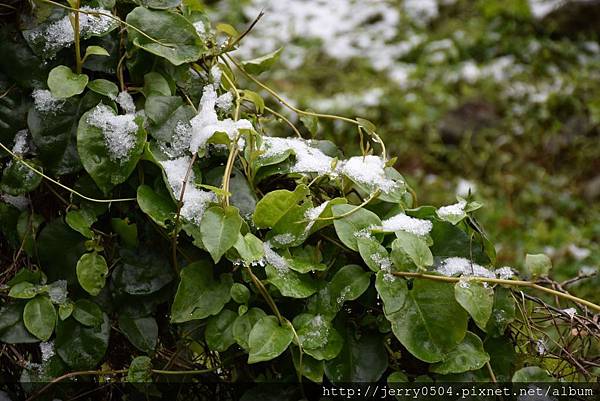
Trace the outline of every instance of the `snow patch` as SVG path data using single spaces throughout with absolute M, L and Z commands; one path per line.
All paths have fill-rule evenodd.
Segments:
M 204 191 L 195 186 L 195 173 L 191 170 L 187 180 L 183 197 L 183 204 L 180 212 L 182 217 L 195 224 L 200 224 L 205 211 L 211 202 L 217 201 L 214 192 Z M 161 162 L 174 196 L 179 201 L 182 191 L 184 182 L 191 160 L 187 155 L 176 159 Z
M 382 221 L 382 226 L 377 228 L 387 232 L 403 231 L 414 234 L 418 236 L 423 236 L 429 234 L 433 227 L 432 221 L 422 219 L 414 218 L 402 213 Z
M 135 134 L 139 127 L 134 120 L 135 116 L 133 114 L 121 115 L 115 115 L 111 108 L 103 104 L 99 104 L 88 116 L 86 120 L 88 124 L 101 129 L 107 146 L 110 159 L 116 162 L 121 162 L 128 157 L 136 142 L 136 138 Z

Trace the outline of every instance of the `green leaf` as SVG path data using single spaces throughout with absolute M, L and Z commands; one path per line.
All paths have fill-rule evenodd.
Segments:
M 529 366 L 521 369 L 515 372 L 513 376 L 511 381 L 515 383 L 541 382 L 554 382 L 555 380 L 548 372 L 548 371 L 537 366 Z
M 96 93 L 88 92 L 82 98 L 76 97 L 66 99 L 57 106 L 47 109 L 39 110 L 33 106 L 29 111 L 27 122 L 40 159 L 47 170 L 54 174 L 61 175 L 72 173 L 81 170 L 81 164 L 76 145 L 77 129 L 80 116 L 86 111 L 97 104 L 100 98 Z
M 215 27 L 218 31 L 222 32 L 233 38 L 239 36 L 239 34 L 235 28 L 231 25 L 226 23 L 217 23 Z
M 258 308 L 250 308 L 244 315 L 238 316 L 233 324 L 232 330 L 233 336 L 237 344 L 246 350 L 250 349 L 249 348 L 248 339 L 253 326 L 262 318 L 266 316 L 266 313 L 262 310 Z
M 550 259 L 547 255 L 543 254 L 527 254 L 525 260 L 524 270 L 527 275 L 534 278 L 539 277 L 548 276 L 549 272 L 552 267 L 552 263 Z
M 245 235 L 238 234 L 238 238 L 234 246 L 240 256 L 245 262 L 249 264 L 258 260 L 262 259 L 264 256 L 264 249 L 263 242 L 257 237 L 251 233 L 248 233 Z
M 503 335 L 507 327 L 515 318 L 516 313 L 515 306 L 515 301 L 509 289 L 501 287 L 498 287 L 494 292 L 494 302 L 491 316 L 486 327 L 486 331 L 490 336 L 495 337 Z
M 300 119 L 304 126 L 306 127 L 313 137 L 315 136 L 318 130 L 319 125 L 319 121 L 317 117 L 310 115 L 302 115 L 301 114 Z
M 42 341 L 47 341 L 51 336 L 55 327 L 57 319 L 56 311 L 48 296 L 37 296 L 36 297 L 27 302 L 23 311 L 23 321 L 28 331 Z
M 358 247 L 356 234 L 372 226 L 381 226 L 381 219 L 374 213 L 368 210 L 362 208 L 345 217 L 334 220 L 334 226 L 337 234 L 342 243 L 352 250 L 359 251 Z M 349 212 L 357 207 L 353 205 L 345 205 L 334 205 L 332 208 L 334 216 L 339 216 Z
M 114 83 L 105 79 L 97 79 L 90 81 L 87 85 L 89 89 L 101 95 L 106 96 L 111 99 L 115 99 L 119 92 L 118 86 Z
M 94 235 L 91 226 L 96 220 L 96 216 L 90 211 L 86 209 L 79 209 L 75 210 L 71 210 L 66 214 L 65 221 L 71 228 L 77 231 L 90 240 Z
M 155 223 L 164 228 L 166 228 L 168 223 L 175 220 L 176 211 L 176 207 L 170 197 L 164 196 L 157 193 L 150 187 L 146 185 L 140 185 L 137 190 L 137 201 L 140 209 L 150 217 Z
M 209 348 L 214 351 L 223 352 L 236 342 L 233 335 L 233 326 L 238 316 L 235 312 L 224 308 L 219 314 L 210 318 L 206 327 L 205 336 L 206 342 Z
M 77 276 L 79 283 L 83 289 L 93 296 L 98 295 L 106 283 L 106 276 L 108 273 L 108 267 L 104 257 L 95 252 L 83 254 L 77 264 L 76 268 Z
M 478 327 L 485 331 L 487 323 L 491 315 L 494 301 L 494 290 L 485 283 L 462 280 L 454 285 L 455 299 L 471 316 Z
M 325 373 L 329 380 L 334 383 L 367 382 L 377 382 L 388 367 L 388 357 L 384 345 L 384 341 L 382 336 L 377 334 L 363 333 L 360 336 L 351 329 L 347 329 L 343 349 L 335 359 L 325 362 Z
M 38 187 L 43 177 L 36 173 L 23 163 L 17 160 L 11 162 L 4 168 L 0 182 L 0 190 L 14 196 L 22 195 L 32 191 Z M 34 160 L 28 160 L 25 162 L 38 170 L 43 172 L 43 168 Z
M 298 337 L 305 353 L 318 360 L 329 360 L 335 358 L 341 351 L 344 343 L 344 339 L 333 326 L 331 322 L 322 315 L 318 314 L 317 315 L 304 313 L 295 317 L 293 323 L 296 328 Z
M 126 219 L 112 218 L 111 221 L 111 226 L 113 230 L 118 234 L 124 246 L 132 248 L 136 248 L 138 243 L 138 233 L 137 224 L 131 223 Z
M 165 58 L 175 65 L 197 61 L 202 56 L 206 49 L 204 43 L 198 35 L 192 23 L 180 14 L 167 11 L 152 11 L 142 7 L 137 7 L 127 15 L 126 22 L 147 34 L 143 35 L 136 30 L 128 27 L 128 38 L 136 46 L 158 56 Z
M 252 91 L 245 89 L 243 93 L 242 99 L 247 100 L 253 103 L 255 106 L 256 111 L 261 114 L 264 112 L 265 104 L 264 100 L 261 95 L 253 91 Z
M 132 360 L 128 370 L 127 377 L 127 381 L 130 383 L 152 383 L 152 369 L 153 367 L 151 359 L 147 356 L 138 356 Z
M 276 50 L 260 57 L 245 61 L 241 62 L 244 68 L 248 73 L 253 75 L 257 75 L 271 68 L 278 60 L 283 48 L 280 48 Z
M 294 191 L 282 190 L 276 190 L 268 193 L 257 203 L 253 218 L 255 224 L 257 228 L 272 228 L 288 214 L 296 208 L 298 203 L 306 198 L 309 194 L 309 189 L 304 185 L 298 185 Z
M 429 266 L 433 265 L 433 257 L 432 253 L 424 239 L 414 234 L 403 231 L 396 232 L 397 239 L 392 244 L 392 249 L 399 248 L 408 255 L 417 267 L 424 269 Z
M 74 309 L 72 313 L 72 317 L 84 326 L 97 327 L 103 324 L 103 315 L 102 311 L 99 306 L 95 303 L 91 301 L 84 299 L 80 299 L 75 302 Z
M 167 80 L 160 73 L 154 72 L 150 72 L 144 75 L 144 93 L 147 98 L 150 98 L 152 94 L 161 96 L 170 97 L 172 94 L 170 86 Z
M 57 218 L 46 225 L 41 231 L 37 241 L 40 264 L 44 267 L 44 271 L 50 281 L 62 280 L 66 280 L 69 285 L 77 285 L 76 267 L 79 259 L 85 251 L 85 238 L 78 233 L 67 226 L 62 220 L 62 218 Z
M 203 319 L 209 316 L 218 314 L 226 303 L 230 301 L 230 289 L 233 283 L 231 275 L 227 274 L 222 274 L 219 281 L 214 280 L 213 275 L 213 268 L 212 264 L 204 260 L 192 263 L 181 270 L 181 281 L 178 287 L 172 307 L 171 312 L 171 323 L 181 323 L 196 319 Z
M 316 314 L 322 314 L 332 319 L 341 308 L 344 302 L 355 300 L 363 294 L 369 286 L 371 273 L 363 270 L 359 265 L 347 265 L 337 271 L 329 283 L 310 299 L 308 307 L 309 312 Z
M 160 9 L 169 9 L 178 7 L 181 3 L 181 0 L 134 0 L 135 3 L 149 8 Z
M 27 330 L 23 322 L 23 309 L 24 305 L 21 303 L 12 303 L 0 307 L 0 341 L 8 344 L 29 343 L 39 342 L 39 339 L 31 335 Z
M 230 291 L 231 297 L 234 301 L 240 304 L 247 304 L 249 300 L 250 296 L 250 291 L 244 284 L 238 283 L 234 283 L 232 286 Z
M 121 264 L 117 265 L 114 271 L 111 275 L 113 283 L 120 291 L 132 295 L 148 295 L 156 293 L 164 288 L 173 281 L 173 271 L 167 259 L 160 254 L 146 248 L 146 249 L 136 251 L 123 249 L 121 251 Z
M 110 55 L 108 51 L 102 47 L 95 45 L 91 45 L 93 46 L 88 46 L 86 49 L 85 54 L 82 60 L 85 61 L 89 57 L 93 55 L 100 56 L 105 56 L 109 57 Z
M 324 362 L 316 359 L 306 354 L 302 355 L 302 367 L 300 364 L 299 351 L 297 347 L 292 347 L 292 357 L 294 366 L 303 376 L 316 383 L 322 383 L 323 379 L 324 371 Z
M 294 298 L 306 298 L 314 294 L 318 288 L 318 282 L 306 274 L 300 274 L 286 267 L 280 268 L 267 264 L 265 271 L 267 276 L 267 280 L 279 290 L 283 296 Z
M 466 313 L 455 300 L 453 287 L 448 283 L 424 280 L 414 280 L 412 289 L 409 290 L 404 279 L 397 278 L 387 281 L 379 271 L 376 287 L 386 306 L 386 316 L 391 323 L 393 332 L 405 348 L 417 358 L 430 363 L 442 361 L 447 353 L 462 341 L 466 333 L 468 317 Z
M 442 362 L 430 366 L 430 371 L 436 373 L 441 374 L 460 373 L 479 369 L 485 365 L 490 360 L 490 356 L 484 351 L 483 344 L 480 338 L 471 332 L 467 332 L 462 342 L 447 354 Z
M 55 344 L 57 355 L 74 370 L 82 370 L 94 368 L 104 356 L 108 346 L 110 327 L 110 323 L 107 316 L 103 314 L 103 323 L 99 326 L 89 327 L 82 325 L 73 319 L 67 319 L 64 321 L 58 321 Z
M 74 309 L 74 303 L 70 301 L 68 301 L 64 303 L 59 305 L 58 315 L 61 320 L 65 320 L 70 317 Z
M 9 297 L 20 299 L 29 299 L 33 298 L 40 293 L 40 288 L 32 283 L 26 282 L 20 282 L 12 286 L 8 294 Z
M 242 224 L 242 218 L 240 217 L 238 209 L 232 206 L 228 206 L 224 209 L 219 206 L 214 206 L 207 209 L 204 214 L 200 226 L 202 242 L 210 254 L 216 264 L 226 251 L 230 249 L 237 241 Z
M 162 125 L 175 113 L 177 109 L 183 105 L 183 100 L 178 96 L 158 96 L 154 91 L 154 95 L 148 97 L 145 103 L 145 113 L 146 115 L 154 125 Z
M 250 364 L 274 359 L 283 353 L 291 343 L 294 336 L 293 330 L 291 324 L 287 323 L 281 326 L 275 316 L 266 316 L 257 321 L 250 332 L 248 340 L 249 348 L 249 352 L 248 363 Z
M 97 107 L 83 114 L 79 122 L 77 133 L 77 148 L 83 165 L 100 189 L 107 193 L 116 185 L 124 182 L 134 170 L 143 152 L 146 139 L 146 133 L 142 126 L 142 118 L 136 117 L 132 122 L 137 126 L 137 130 L 124 132 L 123 124 L 129 126 L 127 121 L 134 116 L 117 116 L 113 109 L 103 105 L 98 105 Z M 94 120 L 90 118 L 100 112 L 104 119 L 108 119 L 112 122 L 105 123 L 103 129 L 90 123 Z M 128 139 L 120 139 L 117 143 L 111 145 L 117 149 L 108 147 L 108 138 L 113 138 L 105 135 L 119 135 Z
M 54 97 L 59 99 L 68 98 L 82 93 L 88 83 L 88 76 L 84 74 L 75 74 L 68 66 L 61 65 L 52 69 L 49 74 L 47 82 L 48 86 Z
M 125 315 L 121 315 L 118 320 L 120 328 L 131 343 L 138 349 L 143 352 L 150 353 L 154 351 L 158 340 L 158 326 L 154 317 L 144 317 L 136 318 Z
M 357 237 L 357 242 L 358 250 L 365 263 L 372 271 L 376 272 L 380 270 L 383 262 L 384 264 L 389 258 L 389 254 L 385 247 L 378 242 L 374 237 L 371 236 L 367 237 Z

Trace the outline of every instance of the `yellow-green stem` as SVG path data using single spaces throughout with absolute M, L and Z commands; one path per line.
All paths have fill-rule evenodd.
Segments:
M 530 281 L 501 279 L 473 276 L 468 276 L 467 279 L 471 281 L 484 282 L 491 284 L 497 284 L 516 287 L 526 287 L 541 291 L 576 303 L 590 308 L 597 312 L 600 312 L 600 306 L 586 300 L 574 296 L 570 294 L 564 293 L 551 289 L 542 286 Z M 411 272 L 393 272 L 392 274 L 396 276 L 403 277 L 416 278 L 453 283 L 459 282 L 462 278 L 436 275 L 423 273 Z

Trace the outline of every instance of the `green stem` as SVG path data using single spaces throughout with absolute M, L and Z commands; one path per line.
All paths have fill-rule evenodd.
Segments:
M 570 294 L 564 293 L 538 285 L 534 282 L 521 280 L 513 280 L 492 278 L 473 276 L 468 276 L 467 279 L 471 281 L 482 282 L 493 284 L 499 284 L 509 286 L 522 287 L 526 287 L 541 291 L 588 307 L 600 313 L 600 306 L 581 298 L 576 297 Z M 431 274 L 411 272 L 393 272 L 392 274 L 396 276 L 414 278 L 418 278 L 453 283 L 459 282 L 462 278 L 435 275 Z
M 23 164 L 29 169 L 47 180 L 55 184 L 68 191 L 72 194 L 78 196 L 83 199 L 87 200 L 91 202 L 102 203 L 125 202 L 132 201 L 136 201 L 136 198 L 98 199 L 93 198 L 86 196 L 67 186 L 46 175 L 42 172 L 26 162 L 19 156 L 14 153 L 8 148 L 0 142 L 0 147 L 7 152 L 17 161 Z
M 73 27 L 74 33 L 74 45 L 75 49 L 76 69 L 76 74 L 81 74 L 82 70 L 83 61 L 81 56 L 80 37 L 80 14 L 79 16 L 80 8 L 80 0 L 77 0 L 75 9 L 72 19 L 71 17 L 71 22 Z
M 251 266 L 246 266 L 248 272 L 253 282 L 267 303 L 275 314 L 279 321 L 282 325 L 288 322 L 281 314 L 276 305 L 274 301 L 266 289 L 261 281 L 255 276 L 250 267 Z

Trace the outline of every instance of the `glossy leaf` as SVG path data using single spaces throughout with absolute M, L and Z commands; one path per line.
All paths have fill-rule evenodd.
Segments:
M 236 243 L 242 224 L 242 219 L 237 208 L 229 206 L 224 209 L 218 206 L 214 206 L 207 209 L 204 214 L 200 226 L 202 242 L 210 254 L 216 264 L 227 250 L 228 250 Z
M 108 346 L 110 323 L 107 316 L 103 314 L 103 323 L 99 326 L 89 327 L 85 326 L 70 318 L 60 322 L 57 326 L 55 345 L 56 351 L 63 361 L 73 369 L 78 370 L 82 370 L 94 368 L 97 363 L 103 358 Z
M 83 289 L 87 291 L 91 295 L 95 296 L 99 294 L 106 282 L 106 276 L 108 273 L 108 267 L 104 257 L 95 252 L 83 254 L 77 264 L 76 270 L 79 283 Z
M 339 239 L 341 240 L 343 244 L 352 250 L 359 251 L 357 241 L 356 234 L 372 226 L 381 226 L 381 221 L 376 214 L 366 209 L 362 208 L 349 215 L 334 220 L 334 226 Z M 354 210 L 357 207 L 353 205 L 335 205 L 332 209 L 335 216 L 341 216 Z
M 329 379 L 334 383 L 367 382 L 377 382 L 388 367 L 388 357 L 384 346 L 382 337 L 376 334 L 364 333 L 358 335 L 354 331 L 349 329 L 345 336 L 344 347 L 336 358 L 325 363 L 325 373 Z
M 454 289 L 456 301 L 469 313 L 478 327 L 485 331 L 485 328 L 491 315 L 494 301 L 494 290 L 486 284 L 484 283 L 465 281 L 460 281 L 455 285 Z
M 483 344 L 480 338 L 471 332 L 467 332 L 462 342 L 447 354 L 442 362 L 432 365 L 430 371 L 441 374 L 458 373 L 479 369 L 490 360 L 490 356 L 484 351 Z
M 126 315 L 123 315 L 119 317 L 118 323 L 120 328 L 131 343 L 138 349 L 143 352 L 149 353 L 154 351 L 158 340 L 158 326 L 154 317 L 146 317 L 134 318 Z
M 48 77 L 48 86 L 54 97 L 59 99 L 68 98 L 82 93 L 88 83 L 88 76 L 84 74 L 75 74 L 68 66 L 60 65 L 51 70 Z
M 283 353 L 291 343 L 294 335 L 293 331 L 289 324 L 280 325 L 276 317 L 272 316 L 266 316 L 257 321 L 250 332 L 248 340 L 249 348 L 248 364 L 271 360 L 275 358 Z
M 133 28 L 128 28 L 128 38 L 136 46 L 158 56 L 165 58 L 175 65 L 179 65 L 188 62 L 193 62 L 199 59 L 205 51 L 205 47 L 192 23 L 179 14 L 167 11 L 154 11 L 141 7 L 137 7 L 127 15 L 126 22 L 145 33 L 145 36 Z
M 39 295 L 27 302 L 23 311 L 23 321 L 28 331 L 42 341 L 47 341 L 51 336 L 54 331 L 57 319 L 56 311 L 53 304 L 47 296 L 43 296 Z
M 421 280 L 415 280 L 410 291 L 404 279 L 396 278 L 387 282 L 380 271 L 376 287 L 386 306 L 386 316 L 391 323 L 393 333 L 409 352 L 423 361 L 432 363 L 442 361 L 446 354 L 463 340 L 466 333 L 468 316 L 454 298 L 454 291 L 452 285 L 435 281 Z
M 103 315 L 102 311 L 99 306 L 95 303 L 86 299 L 76 300 L 72 314 L 72 317 L 80 323 L 85 326 L 96 327 L 100 326 L 103 322 Z
M 203 319 L 209 316 L 218 314 L 226 303 L 230 300 L 230 290 L 232 283 L 231 275 L 225 274 L 222 275 L 218 281 L 213 278 L 213 273 L 212 264 L 205 261 L 199 261 L 191 264 L 182 269 L 181 274 L 181 280 L 171 310 L 171 321 L 174 323 L 180 323 L 196 319 Z
M 206 342 L 209 348 L 214 351 L 223 352 L 236 342 L 233 335 L 233 326 L 238 316 L 235 312 L 224 308 L 218 315 L 211 317 L 208 321 L 205 333 Z
M 142 126 L 142 120 L 138 117 L 134 119 L 135 123 L 138 127 L 136 131 L 124 133 L 119 131 L 120 135 L 126 135 L 131 136 L 126 143 L 112 146 L 127 146 L 124 157 L 116 159 L 108 145 L 103 129 L 91 124 L 90 116 L 102 110 L 109 114 L 116 116 L 115 111 L 102 105 L 83 114 L 79 122 L 77 133 L 77 148 L 83 165 L 100 189 L 107 193 L 116 185 L 125 181 L 133 171 L 143 152 L 146 137 L 146 133 Z M 114 130 L 112 123 L 108 123 L 106 129 Z M 119 121 L 114 123 L 118 125 L 123 123 Z

